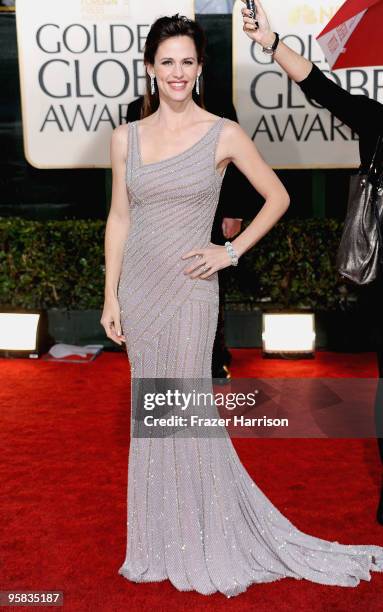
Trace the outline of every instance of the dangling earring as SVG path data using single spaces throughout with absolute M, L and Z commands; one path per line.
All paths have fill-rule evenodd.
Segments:
M 151 93 L 153 96 L 156 92 L 155 83 L 155 76 L 151 76 L 150 79 L 151 77 Z
M 196 81 L 196 91 L 197 95 L 200 95 L 200 86 L 199 81 L 200 75 L 198 74 Z

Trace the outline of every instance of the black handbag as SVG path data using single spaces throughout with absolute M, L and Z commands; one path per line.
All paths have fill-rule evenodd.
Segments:
M 383 134 L 379 136 L 375 152 L 368 173 L 359 172 L 351 178 L 347 212 L 341 239 L 336 259 L 336 266 L 341 276 L 359 285 L 365 285 L 375 280 L 380 270 L 383 270 L 383 246 L 382 233 L 383 199 L 383 172 L 381 163 L 382 157 Z

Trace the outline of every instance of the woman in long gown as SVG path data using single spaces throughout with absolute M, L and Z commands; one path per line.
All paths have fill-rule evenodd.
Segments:
M 226 247 L 210 243 L 210 234 L 226 165 L 232 161 L 265 199 L 265 204 L 248 227 L 233 241 L 232 247 L 239 258 L 259 241 L 276 223 L 289 206 L 289 197 L 279 179 L 258 153 L 254 144 L 238 124 L 205 111 L 198 94 L 205 49 L 204 33 L 196 23 L 178 15 L 157 20 L 149 32 L 145 49 L 147 76 L 146 116 L 141 120 L 117 127 L 112 134 L 111 148 L 113 175 L 112 201 L 105 234 L 106 281 L 104 310 L 101 321 L 109 338 L 119 344 L 126 343 L 133 383 L 152 379 L 165 381 L 211 381 L 211 359 L 218 314 L 218 271 L 236 262 Z M 142 407 L 133 392 L 128 478 L 128 512 L 126 557 L 118 572 L 133 582 L 148 582 L 169 579 L 178 590 L 211 594 L 218 591 L 229 597 L 243 592 L 250 584 L 275 581 L 284 577 L 303 578 L 323 584 L 354 586 L 362 579 L 370 581 L 370 571 L 383 571 L 383 548 L 372 545 L 342 545 L 302 533 L 272 505 L 243 467 L 228 435 L 181 435 L 178 428 L 142 434 Z M 218 414 L 214 405 L 209 412 Z M 169 405 L 164 412 L 173 413 Z

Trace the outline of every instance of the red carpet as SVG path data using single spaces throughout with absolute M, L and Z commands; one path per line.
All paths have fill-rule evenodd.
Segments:
M 382 609 L 383 593 L 383 574 L 373 573 L 371 582 L 363 582 L 356 588 L 331 587 L 290 579 L 263 585 L 253 585 L 246 593 L 227 600 L 221 593 L 207 597 L 194 593 L 180 593 L 170 583 L 132 584 L 116 573 L 125 555 L 127 466 L 129 431 L 129 366 L 124 353 L 105 353 L 89 364 L 60 364 L 38 361 L 1 359 L 1 428 L 4 444 L 1 478 L 4 494 L 2 520 L 5 530 L 2 540 L 2 567 L 1 590 L 60 590 L 64 592 L 64 610 L 82 612 L 170 610 L 255 611 L 332 612 L 358 610 L 366 612 Z M 375 440 L 269 440 L 235 439 L 234 444 L 247 470 L 276 506 L 301 529 L 313 535 L 352 544 L 383 544 L 383 528 L 374 521 L 381 469 Z M 377 375 L 374 356 L 319 353 L 314 361 L 261 360 L 258 350 L 233 350 L 232 374 L 236 376 L 283 377 L 324 377 L 329 376 L 372 377 Z

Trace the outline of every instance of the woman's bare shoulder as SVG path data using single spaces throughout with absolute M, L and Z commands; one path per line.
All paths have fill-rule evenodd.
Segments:
M 207 112 L 201 116 L 201 120 L 205 119 L 205 121 L 210 122 L 212 125 L 219 120 L 224 119 L 223 131 L 228 137 L 246 133 L 239 124 L 239 123 L 226 117 Z
M 112 131 L 112 144 L 113 144 L 117 146 L 126 145 L 128 139 L 129 129 L 129 123 L 125 123 L 118 126 Z
M 112 131 L 111 139 L 110 143 L 112 156 L 116 155 L 116 159 L 122 158 L 124 159 L 126 158 L 128 143 L 128 136 L 129 124 L 125 123 L 118 126 Z
M 198 117 L 201 122 L 211 123 L 211 125 L 212 125 L 219 120 L 223 118 L 222 117 L 213 113 L 211 113 L 205 110 L 201 109 L 201 112 Z
M 224 124 L 221 131 L 219 146 L 221 154 L 225 157 L 236 158 L 245 151 L 251 152 L 256 148 L 255 144 L 247 133 L 237 121 L 225 118 Z
M 232 120 L 228 118 L 224 118 L 224 125 L 222 131 L 222 135 L 225 140 L 235 139 L 243 141 L 249 138 L 245 131 L 237 121 Z
M 113 130 L 112 134 L 112 138 L 117 142 L 124 140 L 124 143 L 125 142 L 128 136 L 129 125 L 130 124 L 127 123 L 119 125 Z

